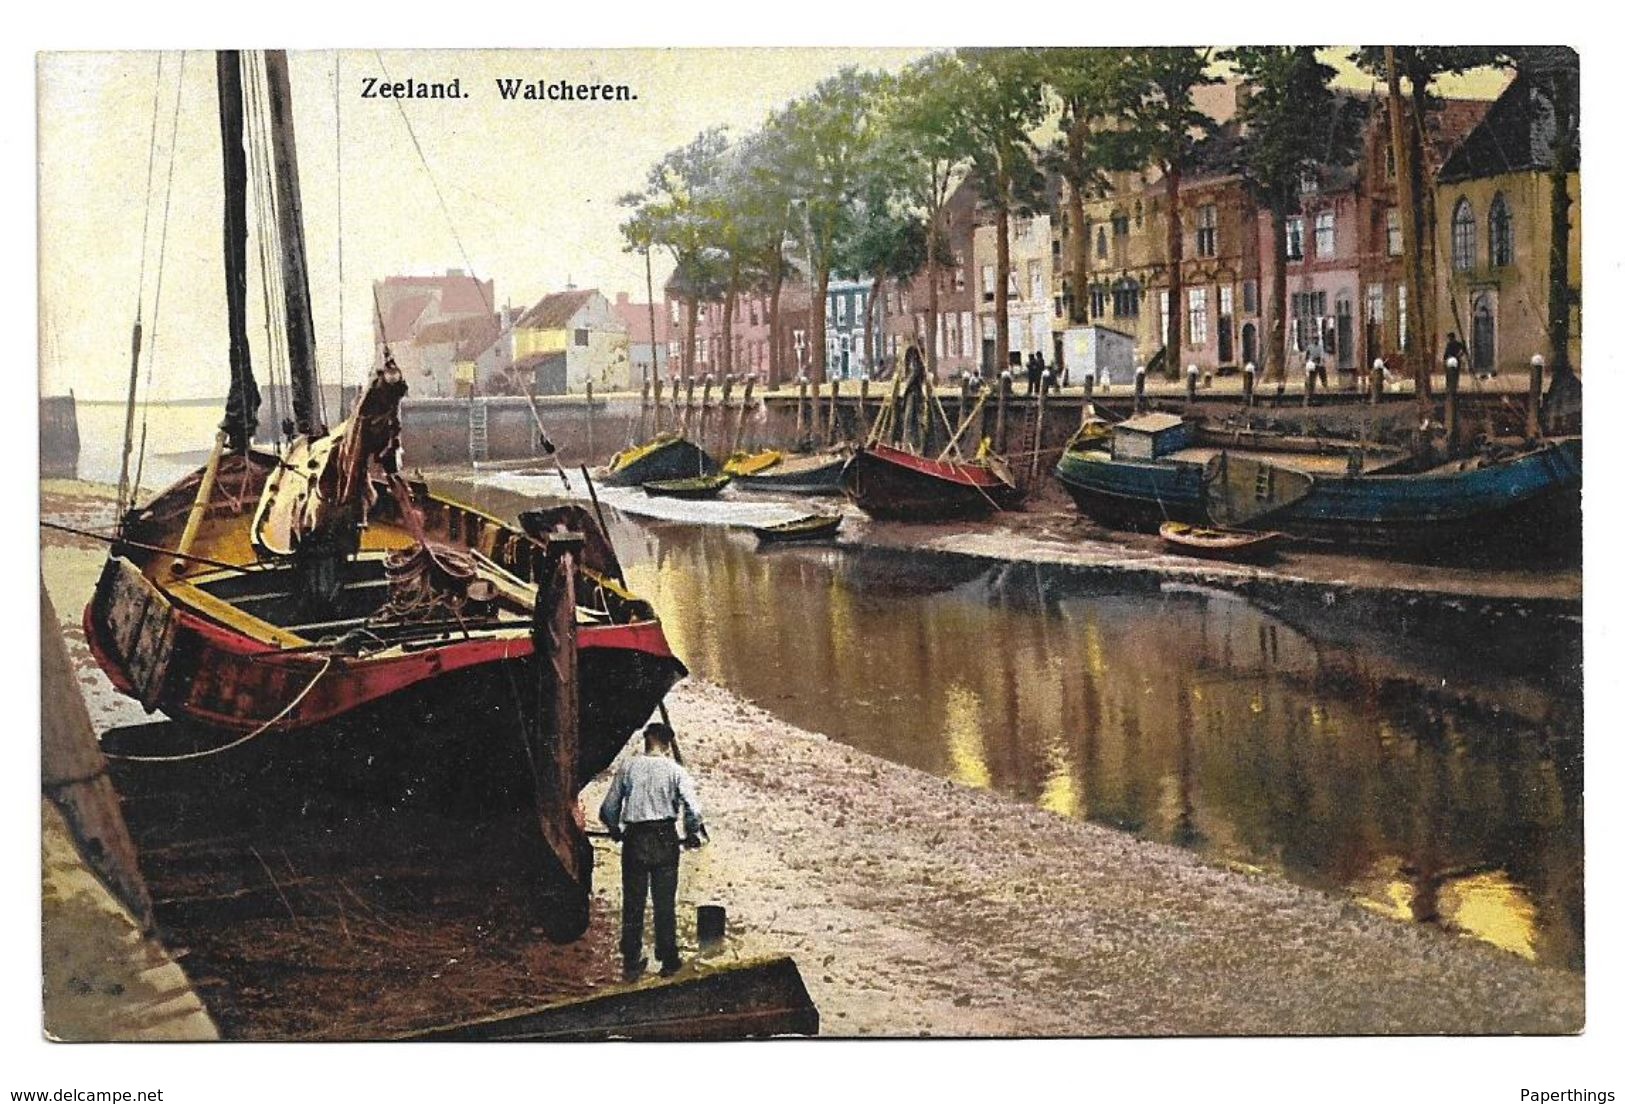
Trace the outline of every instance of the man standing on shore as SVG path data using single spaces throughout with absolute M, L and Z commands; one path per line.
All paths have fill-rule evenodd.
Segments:
M 706 835 L 693 779 L 676 758 L 674 732 L 667 724 L 655 722 L 644 728 L 645 752 L 626 761 L 617 773 L 598 812 L 612 839 L 622 842 L 622 876 L 623 898 L 621 950 L 626 981 L 637 980 L 648 964 L 642 953 L 645 903 L 652 894 L 654 905 L 655 948 L 662 976 L 672 976 L 681 966 L 676 933 L 676 897 L 680 848 L 697 848 L 705 843 Z M 677 817 L 682 816 L 684 835 L 678 839 Z

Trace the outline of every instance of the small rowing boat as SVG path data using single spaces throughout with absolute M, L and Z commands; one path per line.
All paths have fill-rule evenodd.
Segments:
M 643 484 L 644 491 L 648 496 L 688 499 L 714 499 L 732 480 L 727 475 L 707 475 L 693 478 L 651 481 Z
M 807 542 L 831 538 L 839 531 L 843 518 L 838 514 L 813 514 L 776 524 L 751 528 L 761 543 Z
M 1261 532 L 1202 527 L 1178 521 L 1167 521 L 1160 527 L 1159 534 L 1165 543 L 1183 553 L 1209 558 L 1232 560 L 1259 559 L 1273 553 L 1281 542 L 1286 539 L 1286 534 L 1270 531 Z

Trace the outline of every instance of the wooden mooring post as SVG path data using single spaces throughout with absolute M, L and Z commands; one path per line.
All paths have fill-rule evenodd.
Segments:
M 1040 458 L 1043 453 L 1043 435 L 1047 397 L 1050 388 L 1051 374 L 1047 369 L 1041 375 L 1038 390 L 1035 427 L 1031 450 L 1032 454 L 1030 464 L 1028 483 L 1029 488 L 1036 485 L 1039 469 Z
M 1376 405 L 1380 403 L 1385 385 L 1386 370 L 1383 360 L 1379 358 L 1373 361 L 1370 388 L 1370 405 Z
M 1446 430 L 1446 457 L 1454 457 L 1457 453 L 1459 445 L 1459 411 L 1458 396 L 1460 376 L 1460 365 L 1456 357 L 1449 357 L 1445 364 L 1445 392 L 1444 419 Z
M 996 405 L 994 450 L 1002 455 L 1006 446 L 1007 403 L 1012 387 L 1012 375 L 1008 371 L 1000 372 L 997 382 L 998 389 Z
M 590 458 L 595 456 L 594 445 L 594 404 L 593 383 L 589 378 L 585 386 L 586 416 L 586 440 L 587 454 Z
M 869 395 L 870 380 L 866 374 L 859 382 L 858 415 L 859 437 L 860 441 L 866 441 L 870 431 L 870 424 L 867 411 Z
M 1531 358 L 1529 373 L 1529 386 L 1525 432 L 1528 438 L 1537 438 L 1542 436 L 1542 410 L 1544 378 L 1544 358 L 1538 354 Z
M 808 391 L 808 381 L 805 375 L 798 376 L 795 433 L 795 438 L 798 443 L 804 435 L 806 422 L 806 410 Z
M 577 776 L 580 736 L 579 668 L 576 623 L 576 574 L 585 539 L 582 534 L 559 531 L 548 535 L 536 569 L 537 594 L 532 623 L 537 695 L 536 723 L 525 731 L 539 831 L 545 848 L 548 872 L 541 919 L 545 935 L 556 941 L 571 941 L 585 932 L 589 917 L 592 845 L 574 815 L 581 781 Z
M 1186 404 L 1194 404 L 1200 373 L 1198 366 L 1195 363 L 1188 365 L 1186 373 Z
M 1146 370 L 1145 366 L 1137 366 L 1135 370 L 1134 391 L 1134 412 L 1138 414 L 1143 412 L 1145 407 Z
M 653 427 L 656 434 L 660 433 L 660 417 L 663 398 L 662 393 L 662 381 L 657 373 L 653 379 Z
M 1253 407 L 1256 382 L 1256 368 L 1251 362 L 1244 366 L 1242 377 L 1243 405 L 1248 408 Z
M 811 401 L 809 415 L 808 438 L 816 437 L 819 433 L 822 426 L 823 416 L 821 392 L 822 382 L 815 377 L 811 382 Z

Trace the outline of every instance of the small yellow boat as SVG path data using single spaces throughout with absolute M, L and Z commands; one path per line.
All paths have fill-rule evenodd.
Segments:
M 723 466 L 722 471 L 729 476 L 751 476 L 775 467 L 783 462 L 784 454 L 781 450 L 766 449 L 751 453 L 736 451 L 731 455 Z

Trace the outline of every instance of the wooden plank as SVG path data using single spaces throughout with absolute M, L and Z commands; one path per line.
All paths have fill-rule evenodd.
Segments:
M 615 988 L 590 998 L 421 1031 L 402 1037 L 402 1041 L 466 1042 L 477 1041 L 587 1041 L 617 1039 L 644 1041 L 719 1041 L 792 1035 L 813 1036 L 819 1032 L 819 1015 L 792 957 L 784 956 L 703 970 L 687 977 Z

